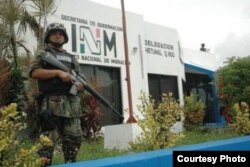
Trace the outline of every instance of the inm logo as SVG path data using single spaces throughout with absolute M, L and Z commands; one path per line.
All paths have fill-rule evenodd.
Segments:
M 80 53 L 82 54 L 86 54 L 87 50 L 93 55 L 101 55 L 102 53 L 102 49 L 104 52 L 104 56 L 108 56 L 108 52 L 112 52 L 113 50 L 114 56 L 115 57 L 117 57 L 116 40 L 116 36 L 115 32 L 112 32 L 111 37 L 109 37 L 106 31 L 107 30 L 102 30 L 98 28 L 94 28 L 96 29 L 93 31 L 87 26 L 79 26 L 79 34 L 78 38 L 80 39 L 80 43 L 78 45 L 77 42 L 77 37 L 76 28 L 77 30 L 76 24 L 71 24 L 72 40 L 72 50 L 73 52 L 77 52 L 78 49 L 77 48 L 79 45 Z M 100 39 L 103 38 L 102 40 Z M 103 50 L 102 48 L 103 46 Z

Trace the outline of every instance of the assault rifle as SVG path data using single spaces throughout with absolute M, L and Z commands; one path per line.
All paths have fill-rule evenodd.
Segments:
M 69 93 L 73 95 L 76 95 L 77 91 L 76 84 L 78 83 L 76 82 L 81 83 L 84 85 L 84 89 L 94 96 L 97 99 L 103 104 L 107 107 L 109 108 L 119 116 L 123 119 L 125 118 L 108 102 L 103 96 L 93 89 L 90 85 L 86 83 L 85 78 L 82 74 L 76 74 L 76 72 L 72 70 L 71 70 L 66 66 L 62 63 L 55 57 L 49 52 L 45 52 L 47 53 L 43 56 L 42 57 L 42 61 L 43 61 L 54 67 L 63 71 L 66 72 L 70 73 L 74 84 L 72 86 L 70 89 Z

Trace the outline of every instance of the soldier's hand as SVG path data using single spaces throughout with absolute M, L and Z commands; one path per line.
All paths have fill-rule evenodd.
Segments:
M 69 73 L 62 71 L 60 71 L 58 75 L 60 79 L 64 82 L 72 82 L 71 75 Z
M 75 83 L 77 90 L 78 91 L 82 91 L 84 89 L 84 85 L 82 83 L 78 82 Z

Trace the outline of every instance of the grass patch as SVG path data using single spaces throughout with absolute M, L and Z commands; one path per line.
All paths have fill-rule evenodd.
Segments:
M 179 142 L 176 146 L 185 145 L 195 144 L 200 143 L 211 141 L 226 139 L 229 139 L 237 136 L 239 136 L 231 132 L 226 128 L 220 128 L 204 129 L 200 128 L 202 129 L 198 129 L 190 131 L 185 131 L 184 133 L 185 137 L 180 141 Z
M 132 154 L 135 153 L 131 150 L 122 150 L 124 151 L 116 150 L 110 150 L 104 149 L 104 142 L 103 138 L 99 138 L 96 142 L 88 141 L 83 141 L 80 149 L 78 154 L 77 161 L 82 161 L 99 159 L 109 157 L 113 157 L 115 156 Z M 177 143 L 176 147 L 184 145 L 196 144 L 199 143 L 211 141 L 226 139 L 236 137 L 238 136 L 228 131 L 227 128 L 218 128 L 216 129 L 199 129 L 191 131 L 186 131 L 182 133 L 186 136 L 178 143 Z M 63 154 L 62 156 L 62 151 L 55 151 L 55 154 L 53 158 L 53 165 L 61 164 L 64 163 Z M 27 148 L 31 147 L 34 142 L 33 140 L 27 139 L 22 143 L 21 147 Z
M 107 157 L 111 157 L 115 156 L 128 154 L 129 151 L 127 150 L 119 151 L 121 150 L 110 150 L 104 149 L 104 142 L 103 138 L 99 138 L 96 142 L 88 141 L 83 141 L 77 157 L 77 159 L 78 161 L 93 160 Z M 56 152 L 53 159 L 53 165 L 58 164 L 64 163 L 62 152 Z

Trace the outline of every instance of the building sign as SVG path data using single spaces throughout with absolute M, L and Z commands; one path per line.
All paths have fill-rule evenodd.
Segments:
M 118 48 L 117 43 L 120 39 L 122 35 L 122 27 L 112 25 L 85 19 L 65 15 L 61 15 L 61 19 L 65 21 L 71 22 L 71 28 L 72 43 L 71 48 L 72 46 L 72 52 L 77 54 L 80 61 L 96 62 L 108 64 L 119 64 L 124 65 L 125 61 L 123 57 L 118 57 Z M 119 54 L 122 55 L 124 54 Z
M 145 51 L 147 54 L 154 55 L 162 56 L 166 57 L 173 58 L 175 57 L 174 48 L 174 46 L 172 44 L 164 43 L 156 41 L 148 40 L 144 40 L 145 47 Z

